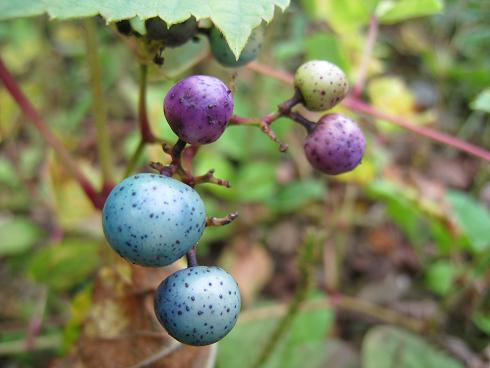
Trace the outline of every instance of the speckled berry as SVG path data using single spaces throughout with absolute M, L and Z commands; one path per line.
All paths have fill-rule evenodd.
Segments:
M 310 110 L 315 111 L 321 111 L 329 109 L 336 105 L 347 95 L 349 87 L 346 76 L 340 68 L 329 62 L 321 60 L 314 60 L 302 64 L 297 70 L 295 74 L 295 87 L 299 90 L 302 97 L 304 105 Z
M 203 201 L 195 190 L 181 182 L 162 175 L 145 173 L 135 175 L 127 178 L 113 188 L 103 208 L 103 228 L 106 239 L 114 250 L 121 256 L 131 262 L 139 265 L 156 267 L 169 265 L 184 255 L 201 237 L 204 229 L 206 216 Z
M 365 140 L 362 132 L 357 123 L 339 114 L 330 114 L 322 117 L 308 136 L 304 146 L 304 150 L 307 158 L 311 165 L 320 171 L 330 175 L 335 175 L 344 173 L 353 170 L 361 161 L 364 153 L 365 145 Z
M 174 24 L 169 27 L 165 21 L 158 17 L 154 17 L 146 20 L 145 23 L 148 38 L 156 40 L 160 40 L 164 41 L 165 45 L 171 47 L 176 47 L 183 44 L 195 36 L 197 29 L 197 22 L 195 18 L 191 17 L 185 21 L 180 23 Z
M 228 67 L 240 67 L 250 62 L 256 58 L 260 52 L 263 40 L 263 32 L 262 28 L 258 28 L 253 31 L 240 55 L 238 61 L 236 58 L 223 35 L 217 28 L 213 28 L 211 31 L 209 36 L 211 51 L 216 60 L 221 64 Z
M 224 131 L 233 113 L 233 109 L 234 105 L 231 90 L 220 80 L 214 77 L 202 75 L 192 75 L 180 81 L 171 88 L 164 99 L 164 110 L 165 116 L 170 126 L 179 138 L 188 143 L 196 145 L 208 144 L 218 139 Z
M 221 268 L 215 267 L 197 266 L 181 270 L 171 275 L 160 284 L 155 295 L 154 305 L 157 318 L 168 333 L 180 342 L 191 345 L 208 345 L 218 341 L 228 334 L 235 324 L 241 307 L 241 300 L 238 285 L 232 276 Z

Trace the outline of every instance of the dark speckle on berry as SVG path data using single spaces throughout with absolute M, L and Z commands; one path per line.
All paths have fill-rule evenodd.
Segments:
M 160 322 L 170 335 L 183 343 L 191 345 L 206 345 L 214 343 L 224 337 L 234 326 L 240 309 L 241 301 L 238 286 L 232 276 L 222 269 L 217 267 L 198 266 L 181 270 L 173 274 L 180 276 L 176 287 L 169 287 L 169 283 L 165 281 L 161 283 L 156 292 L 154 302 L 155 312 Z M 178 303 L 190 300 L 196 302 L 187 304 L 185 310 L 178 307 Z M 232 295 L 224 294 L 224 290 L 233 290 Z M 215 311 L 227 311 L 227 313 L 215 313 Z M 205 286 L 207 287 L 207 291 L 203 292 Z M 211 282 L 213 287 L 208 287 Z M 219 281 L 215 284 L 211 281 Z M 187 272 L 190 270 L 198 272 Z

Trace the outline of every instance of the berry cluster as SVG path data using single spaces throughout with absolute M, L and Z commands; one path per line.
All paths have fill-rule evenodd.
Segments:
M 260 52 L 263 39 L 263 30 L 260 26 L 252 32 L 239 58 L 236 58 L 220 30 L 215 25 L 208 28 L 203 28 L 195 18 L 191 17 L 184 21 L 170 26 L 163 20 L 159 16 L 142 21 L 138 21 L 138 18 L 116 22 L 116 28 L 118 32 L 126 36 L 134 36 L 138 39 L 143 40 L 150 52 L 154 56 L 153 61 L 160 66 L 163 62 L 162 52 L 165 47 L 170 47 L 172 48 L 181 46 L 190 40 L 199 40 L 199 33 L 207 36 L 209 43 L 211 52 L 215 59 L 222 65 L 226 67 L 240 67 L 250 62 L 256 58 Z
M 126 178 L 111 191 L 103 209 L 103 228 L 107 241 L 120 256 L 135 264 L 152 267 L 167 266 L 187 254 L 189 267 L 174 273 L 161 283 L 156 292 L 154 303 L 156 315 L 169 334 L 181 342 L 192 345 L 208 345 L 221 339 L 234 327 L 240 308 L 240 293 L 236 282 L 230 274 L 217 267 L 198 266 L 195 257 L 195 248 L 208 222 L 203 201 L 193 187 L 197 183 L 207 181 L 223 185 L 224 180 L 213 178 L 212 171 L 201 177 L 194 177 L 181 166 L 180 157 L 186 144 L 201 145 L 216 141 L 223 133 L 232 118 L 234 104 L 231 90 L 220 80 L 214 77 L 202 75 L 193 75 L 180 81 L 171 88 L 165 98 L 163 106 L 166 119 L 179 140 L 169 152 L 172 156 L 171 165 L 153 164 L 159 173 L 143 173 Z M 333 107 L 346 96 L 348 89 L 346 77 L 338 67 L 325 61 L 311 61 L 301 66 L 295 76 L 296 96 L 279 106 L 279 112 L 271 116 L 287 116 L 303 124 L 309 130 L 304 147 L 306 156 L 313 167 L 327 174 L 336 175 L 354 169 L 362 159 L 365 146 L 363 134 L 355 122 L 338 114 L 326 114 L 315 124 L 291 109 L 301 101 L 309 110 L 318 111 Z M 165 34 L 152 30 L 152 37 L 164 37 L 177 43 L 183 41 L 173 33 L 171 26 Z M 186 30 L 195 27 L 193 22 L 181 24 L 181 28 Z M 149 20 L 146 24 L 149 30 L 160 20 Z M 221 35 L 210 36 L 226 47 Z M 226 224 L 237 216 L 231 216 L 219 224 Z M 235 63 L 245 63 L 248 58 L 247 54 L 240 60 Z M 177 172 L 181 177 L 181 181 L 171 178 Z M 219 53 L 227 63 L 231 60 Z
M 365 140 L 362 131 L 354 121 L 340 114 L 335 113 L 322 116 L 317 123 L 310 126 L 304 147 L 305 155 L 312 166 L 318 170 L 330 175 L 336 175 L 351 171 L 360 163 L 364 154 Z M 295 85 L 300 94 L 303 105 L 311 111 L 322 111 L 332 108 L 345 98 L 348 92 L 348 83 L 344 72 L 337 66 L 327 61 L 313 60 L 305 63 L 298 68 L 295 74 Z
M 103 209 L 103 230 L 109 244 L 120 256 L 135 264 L 153 267 L 167 266 L 192 251 L 202 235 L 206 224 L 205 206 L 200 196 L 191 186 L 163 174 L 142 173 L 126 178 L 111 191 Z M 220 268 L 200 266 L 191 261 L 188 268 L 174 273 L 162 282 L 157 289 L 154 301 L 155 312 L 159 320 L 168 333 L 181 342 L 191 345 L 207 345 L 222 339 L 235 325 L 241 305 L 240 293 L 236 282 L 230 274 Z M 184 144 L 205 144 L 215 141 L 224 131 L 232 115 L 234 105 L 231 91 L 217 78 L 206 76 L 192 76 L 177 83 L 169 92 L 164 101 L 164 112 L 171 127 Z

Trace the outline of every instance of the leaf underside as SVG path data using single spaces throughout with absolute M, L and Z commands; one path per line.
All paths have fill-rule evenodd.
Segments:
M 105 18 L 107 22 L 112 22 L 137 17 L 144 19 L 158 16 L 170 24 L 182 22 L 192 15 L 199 19 L 208 18 L 221 30 L 237 58 L 245 45 L 252 30 L 258 26 L 263 21 L 269 22 L 273 18 L 276 5 L 283 10 L 289 6 L 290 0 L 148 0 L 135 1 L 131 0 L 46 0 L 0 0 L 0 20 L 4 20 L 21 17 L 40 15 L 46 13 L 53 19 L 58 19 L 62 20 L 100 15 Z

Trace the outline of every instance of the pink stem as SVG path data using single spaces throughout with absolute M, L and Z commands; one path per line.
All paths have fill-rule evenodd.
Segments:
M 414 124 L 405 118 L 388 114 L 378 110 L 359 99 L 351 97 L 344 100 L 343 103 L 346 107 L 354 111 L 362 113 L 381 119 L 389 121 L 394 124 L 420 135 L 455 148 L 482 159 L 490 162 L 490 152 L 484 149 L 449 135 L 436 130 Z
M 357 98 L 352 97 L 348 97 L 342 102 L 346 107 L 354 111 L 364 113 L 379 118 L 383 119 L 410 131 L 438 142 L 452 147 L 484 160 L 490 162 L 490 151 L 474 145 L 447 134 L 426 127 L 422 127 L 413 123 L 407 119 L 397 116 L 385 113 L 376 109 L 371 105 Z M 283 71 L 277 71 L 268 66 L 254 62 L 247 66 L 252 70 L 290 84 L 294 84 L 294 79 L 292 75 Z
M 369 64 L 372 54 L 377 37 L 378 31 L 378 21 L 377 17 L 373 15 L 371 18 L 371 20 L 367 37 L 365 47 L 363 51 L 363 55 L 359 70 L 357 81 L 352 91 L 352 96 L 357 98 L 361 96 L 365 83 Z
M 80 170 L 77 163 L 63 145 L 61 141 L 57 138 L 44 121 L 41 116 L 24 94 L 0 57 L 0 79 L 4 84 L 10 94 L 24 113 L 30 120 L 49 145 L 55 150 L 64 166 L 67 170 L 79 183 L 86 195 L 95 207 L 99 209 L 103 207 L 105 200 L 104 196 L 100 195 Z

